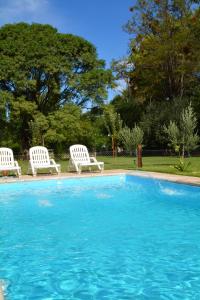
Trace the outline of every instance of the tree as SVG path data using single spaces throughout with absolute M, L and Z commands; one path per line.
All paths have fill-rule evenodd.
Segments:
M 196 131 L 197 123 L 197 119 L 193 111 L 193 109 L 191 105 L 190 105 L 182 112 L 181 116 L 180 125 L 181 138 L 182 148 L 182 157 L 184 157 L 185 151 L 185 149 L 188 153 L 189 156 L 190 152 L 190 151 L 195 149 L 196 148 L 199 141 L 199 138 Z
M 116 96 L 112 99 L 111 103 L 114 107 L 117 113 L 121 115 L 120 116 L 124 124 L 131 128 L 132 126 L 132 124 L 137 123 L 140 121 L 143 108 L 143 104 L 137 102 L 136 99 L 131 96 L 127 90 L 124 90 L 121 94 Z
M 127 127 L 122 128 L 120 132 L 119 137 L 126 150 L 129 151 L 130 155 L 132 155 L 133 151 L 133 150 L 137 151 L 137 146 L 140 144 L 142 144 L 143 138 L 143 132 L 141 128 L 139 126 L 135 125 L 136 126 L 132 129 L 131 129 Z
M 46 117 L 41 113 L 37 113 L 29 123 L 30 132 L 31 140 L 31 146 L 43 145 L 44 147 L 45 143 L 45 135 L 49 127 L 49 123 L 47 117 Z
M 133 151 L 135 148 L 135 143 L 133 133 L 131 129 L 127 127 L 123 127 L 125 128 L 122 128 L 119 134 L 119 138 L 121 141 L 126 150 L 129 151 L 130 155 L 132 155 Z
M 169 125 L 168 126 L 164 125 L 164 129 L 163 127 L 164 132 L 167 136 L 167 138 L 169 142 L 169 144 L 168 144 L 175 152 L 179 152 L 180 148 L 181 139 L 181 135 L 180 131 L 178 127 L 174 121 L 170 121 Z
M 121 118 L 119 114 L 115 112 L 114 108 L 112 105 L 108 105 L 104 107 L 104 113 L 103 117 L 105 126 L 107 130 L 108 134 L 112 141 L 112 145 L 113 157 L 115 157 L 117 148 L 117 144 L 119 139 L 119 134 L 122 127 L 122 122 Z
M 164 131 L 167 136 L 168 141 L 169 139 L 169 144 L 177 153 L 180 149 L 182 154 L 181 155 L 183 159 L 185 155 L 185 149 L 189 154 L 191 150 L 194 150 L 197 146 L 199 139 L 197 132 L 195 132 L 197 124 L 197 119 L 193 111 L 193 109 L 191 105 L 190 105 L 182 111 L 179 123 L 179 125 L 177 125 L 174 121 L 170 121 L 169 125 L 168 126 L 164 126 Z
M 143 134 L 144 136 L 143 130 L 138 126 L 136 124 L 132 130 L 135 143 L 135 149 L 136 149 L 138 145 L 142 144 L 143 140 Z
M 44 138 L 46 142 L 50 147 L 54 149 L 58 152 L 66 151 L 70 145 L 79 142 L 80 133 L 81 129 L 81 109 L 73 104 L 66 104 L 65 106 L 49 114 L 47 119 L 49 124 L 48 129 L 45 134 Z
M 163 123 L 167 124 L 172 120 L 179 123 L 179 116 L 188 103 L 191 102 L 195 110 L 199 126 L 200 124 L 200 110 L 199 99 L 200 91 L 199 87 L 200 77 L 200 58 L 199 54 L 200 48 L 200 42 L 199 38 L 200 30 L 200 0 L 166 0 L 162 1 L 152 0 L 136 0 L 134 6 L 130 7 L 131 17 L 124 29 L 131 35 L 128 55 L 120 61 L 113 63 L 113 69 L 117 75 L 117 79 L 124 79 L 127 84 L 127 88 L 125 92 L 114 99 L 113 103 L 116 107 L 126 125 L 131 126 L 131 114 L 134 115 L 133 110 L 137 111 L 137 118 L 136 122 L 143 128 L 145 137 L 145 144 L 149 147 L 161 147 L 165 146 L 166 142 L 163 137 Z M 125 93 L 129 97 L 124 97 Z
M 6 93 L 6 98 L 0 99 L 0 110 L 6 110 L 10 117 L 6 121 L 9 128 L 15 136 L 22 148 L 27 148 L 31 142 L 29 137 L 31 121 L 35 115 L 42 113 L 45 117 L 62 107 L 67 103 L 73 103 L 81 107 L 88 105 L 88 103 L 93 103 L 102 104 L 107 94 L 107 88 L 112 86 L 113 78 L 110 70 L 105 70 L 105 62 L 97 57 L 96 49 L 91 43 L 80 37 L 69 34 L 61 34 L 54 28 L 49 25 L 18 23 L 20 24 L 9 24 L 0 28 L 0 91 Z
M 129 33 L 134 35 L 130 44 L 130 54 L 126 60 L 127 62 L 124 68 L 124 72 L 120 71 L 121 75 L 129 78 L 129 88 L 134 96 L 141 102 L 149 101 L 171 101 L 176 98 L 181 98 L 193 94 L 194 86 L 198 85 L 199 77 L 199 55 L 200 43 L 198 38 L 200 25 L 200 18 L 199 1 L 193 1 L 183 0 L 179 1 L 173 0 L 166 1 L 148 0 L 138 0 L 135 5 L 131 8 L 132 16 L 127 25 L 126 29 Z

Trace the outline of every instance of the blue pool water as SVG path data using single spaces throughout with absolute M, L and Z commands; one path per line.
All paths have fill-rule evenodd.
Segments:
M 139 299 L 166 300 L 179 299 L 200 300 L 200 188 L 196 187 L 130 176 L 106 176 L 99 178 L 56 180 L 8 184 L 0 184 L 0 278 L 4 283 L 7 295 L 6 300 L 103 300 L 130 300 Z

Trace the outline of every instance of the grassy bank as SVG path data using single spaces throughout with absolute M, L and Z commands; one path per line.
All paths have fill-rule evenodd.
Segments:
M 185 158 L 186 163 L 190 161 L 191 165 L 185 171 L 181 172 L 174 168 L 175 165 L 179 163 L 179 159 L 176 157 L 167 156 L 169 157 L 164 156 L 160 157 L 143 157 L 143 168 L 140 170 L 149 171 L 169 173 L 185 175 L 196 176 L 200 177 L 200 157 Z M 134 170 L 136 169 L 135 158 L 125 157 L 118 157 L 114 158 L 106 156 L 97 157 L 99 161 L 104 161 L 106 170 L 117 169 Z M 28 161 L 19 161 L 19 164 L 22 168 L 22 174 L 26 174 L 28 166 Z M 68 172 L 68 161 L 56 161 L 61 164 L 62 172 Z
M 143 160 L 143 166 L 141 170 L 148 171 L 167 173 L 185 175 L 196 176 L 200 177 L 200 157 L 197 157 L 185 158 L 185 161 L 186 165 L 189 161 L 190 162 L 190 166 L 185 170 L 183 172 L 176 169 L 175 167 L 179 162 L 179 158 L 170 156 L 166 157 L 162 156 L 163 157 L 144 157 Z M 105 163 L 105 169 L 123 169 L 132 170 L 137 169 L 136 167 L 135 160 L 134 158 L 122 157 L 113 158 L 107 157 L 102 157 L 98 159 L 102 159 Z

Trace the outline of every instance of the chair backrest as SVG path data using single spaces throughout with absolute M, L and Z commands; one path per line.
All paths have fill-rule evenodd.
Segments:
M 89 163 L 90 161 L 90 159 L 88 151 L 86 146 L 77 144 L 77 145 L 70 146 L 70 156 L 72 160 L 76 162 L 80 162 Z
M 10 166 L 10 167 L 14 166 L 14 158 L 12 149 L 3 147 L 1 148 L 0 149 L 0 166 Z
M 48 151 L 46 147 L 40 146 L 36 146 L 29 149 L 29 156 L 32 163 L 32 164 L 37 165 L 48 165 L 50 164 L 50 160 Z

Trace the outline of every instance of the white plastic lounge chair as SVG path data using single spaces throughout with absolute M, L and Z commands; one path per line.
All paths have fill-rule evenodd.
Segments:
M 49 156 L 49 154 L 47 148 L 42 146 L 36 146 L 29 149 L 29 158 L 30 158 L 29 162 L 28 175 L 30 172 L 34 176 L 38 175 L 37 174 L 37 170 L 40 169 L 55 169 L 55 170 L 57 174 L 60 173 L 60 165 L 55 163 L 54 159 L 50 159 Z
M 98 169 L 102 172 L 104 169 L 104 162 L 98 162 L 95 157 L 90 157 L 87 149 L 86 146 L 82 145 L 72 145 L 74 146 L 70 146 L 70 153 L 69 170 L 75 170 L 80 174 L 82 170 L 82 167 L 87 167 L 91 168 L 93 166 L 97 166 Z
M 12 149 L 3 147 L 1 148 L 0 149 L 0 172 L 7 171 L 14 171 L 17 176 L 19 177 L 21 174 L 21 168 L 18 164 L 18 162 L 14 160 L 14 158 Z

